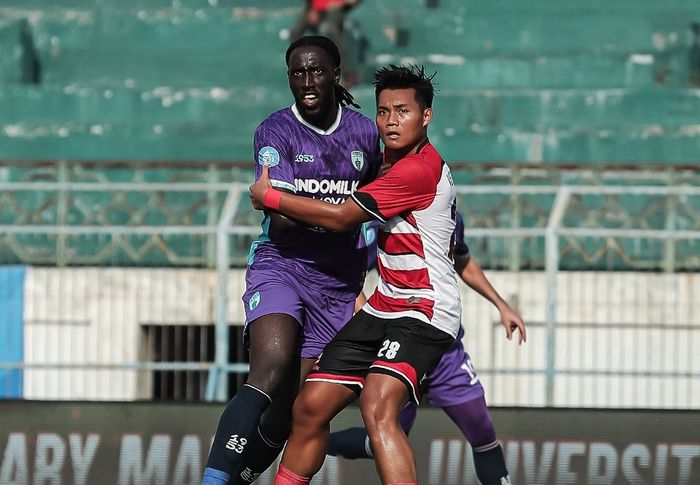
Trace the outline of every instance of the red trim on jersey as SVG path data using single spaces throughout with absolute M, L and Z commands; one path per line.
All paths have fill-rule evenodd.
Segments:
M 363 386 L 365 382 L 365 378 L 356 376 L 323 373 L 319 372 L 310 372 L 305 380 L 314 379 L 321 379 L 341 383 L 340 381 L 349 381 L 349 383 L 355 383 L 361 386 Z
M 400 288 L 411 289 L 433 289 L 431 282 L 429 273 L 427 268 L 411 270 L 392 270 L 383 265 L 379 257 L 376 263 L 384 281 L 390 285 Z
M 378 232 L 378 245 L 381 250 L 387 254 L 393 255 L 414 254 L 424 259 L 425 257 L 423 243 L 420 234 L 393 234 L 380 230 Z
M 368 300 L 369 305 L 378 311 L 393 313 L 408 311 L 416 311 L 425 315 L 431 321 L 433 317 L 434 300 L 426 298 L 420 298 L 411 303 L 405 298 L 393 298 L 385 295 L 376 290 Z
M 406 362 L 391 362 L 383 360 L 376 360 L 371 364 L 390 368 L 394 370 L 400 374 L 404 376 L 410 381 L 414 388 L 418 397 L 419 391 L 418 379 L 416 371 L 412 365 Z
M 418 229 L 417 220 L 416 222 L 415 217 L 411 212 L 403 217 L 402 218 L 409 224 L 413 227 L 417 229 Z

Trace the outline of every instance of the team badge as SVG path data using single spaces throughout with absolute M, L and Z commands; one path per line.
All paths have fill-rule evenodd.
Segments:
M 351 154 L 351 161 L 353 166 L 357 171 L 361 171 L 364 165 L 364 155 L 362 151 L 352 151 Z
M 249 309 L 251 311 L 252 311 L 259 305 L 261 298 L 260 292 L 256 291 L 251 297 L 248 303 Z
M 268 165 L 268 167 L 272 167 L 278 165 L 280 160 L 280 156 L 278 151 L 274 147 L 266 146 L 261 148 L 258 154 L 258 161 L 259 165 Z

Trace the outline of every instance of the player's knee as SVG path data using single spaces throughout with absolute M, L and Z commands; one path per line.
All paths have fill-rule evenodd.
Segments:
M 302 392 L 295 401 L 293 407 L 293 421 L 295 429 L 299 428 L 308 429 L 316 429 L 325 426 L 326 422 L 325 417 L 326 413 L 322 405 L 315 396 L 309 393 Z
M 290 370 L 296 365 L 293 356 L 277 355 L 273 355 L 261 362 L 251 366 L 251 370 L 247 382 L 256 387 L 263 390 L 269 394 L 276 394 L 280 387 L 286 383 L 290 377 Z
M 398 417 L 399 411 L 392 406 L 387 404 L 387 400 L 379 393 L 371 389 L 364 389 L 360 396 L 360 408 L 363 419 L 370 434 L 375 430 L 392 426 L 398 426 Z M 370 392 L 364 393 L 368 390 Z

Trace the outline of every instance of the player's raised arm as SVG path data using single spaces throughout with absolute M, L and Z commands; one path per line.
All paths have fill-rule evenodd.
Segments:
M 262 167 L 262 173 L 259 179 L 250 186 L 250 198 L 254 208 L 259 210 L 266 209 L 279 212 L 302 222 L 335 231 L 345 231 L 357 226 L 362 223 L 371 220 L 371 217 L 350 198 L 341 204 L 333 204 L 305 197 L 298 196 L 273 189 L 269 179 L 269 169 L 266 165 Z

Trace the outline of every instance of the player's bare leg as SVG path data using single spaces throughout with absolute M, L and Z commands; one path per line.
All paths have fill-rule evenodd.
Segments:
M 354 391 L 340 384 L 313 381 L 305 384 L 294 404 L 293 411 L 293 426 L 282 460 L 280 469 L 284 468 L 299 476 L 309 478 L 319 471 L 325 458 L 326 449 L 330 432 L 330 421 L 344 408 L 357 397 Z M 275 483 L 281 483 L 277 477 Z
M 404 405 L 408 399 L 408 392 L 405 384 L 396 377 L 382 374 L 370 373 L 367 377 L 360 399 L 360 406 L 372 449 L 375 456 L 375 464 L 380 478 L 383 484 L 400 483 L 410 484 L 417 483 L 417 475 L 414 454 L 407 437 L 399 423 L 399 416 Z

